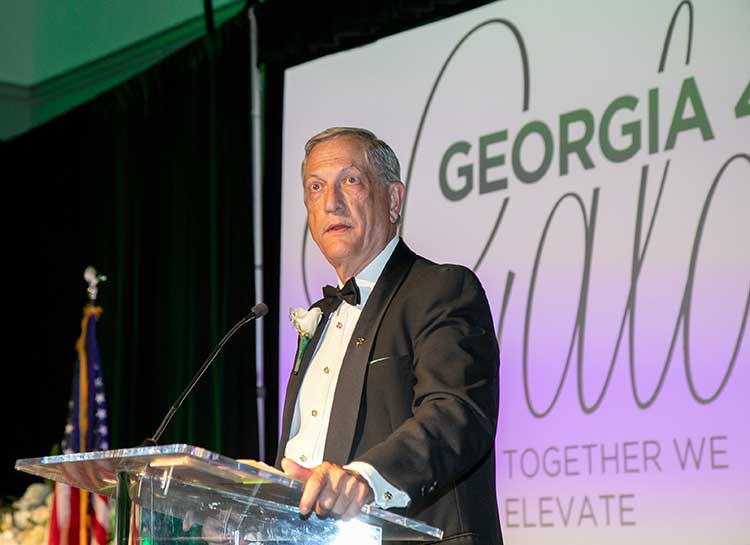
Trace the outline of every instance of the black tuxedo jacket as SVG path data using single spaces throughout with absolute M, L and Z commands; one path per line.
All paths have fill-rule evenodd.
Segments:
M 487 298 L 477 278 L 469 269 L 456 265 L 439 265 L 416 255 L 400 241 L 368 298 L 357 323 L 339 375 L 323 459 L 341 465 L 356 460 L 370 463 L 387 481 L 410 494 L 411 506 L 399 512 L 445 530 L 444 542 L 456 545 L 498 545 L 502 543 L 496 502 L 494 442 L 498 410 L 498 348 Z M 277 467 L 283 455 L 301 382 L 328 317 L 325 313 L 305 353 L 298 373 L 292 375 L 287 386 Z

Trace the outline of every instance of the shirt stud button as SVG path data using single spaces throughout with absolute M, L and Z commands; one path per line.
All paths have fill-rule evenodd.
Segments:
M 312 410 L 311 413 L 313 417 L 316 417 L 318 414 L 317 410 Z
M 392 495 L 390 491 L 385 491 L 383 496 L 385 501 L 389 501 L 392 499 Z
M 300 455 L 299 459 L 301 460 L 299 461 L 305 462 L 307 458 L 306 457 L 305 455 Z
M 330 373 L 330 369 L 329 367 L 325 367 L 323 370 L 326 374 Z
M 336 324 L 336 328 L 341 329 L 343 327 L 343 323 L 341 322 L 337 322 Z

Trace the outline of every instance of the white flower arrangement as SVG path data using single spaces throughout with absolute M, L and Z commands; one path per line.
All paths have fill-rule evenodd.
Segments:
M 46 545 L 47 525 L 50 513 L 50 505 L 52 497 L 50 485 L 43 483 L 35 483 L 29 486 L 21 498 L 12 503 L 11 509 L 3 512 L 0 518 L 0 545 Z
M 52 486 L 46 483 L 33 483 L 27 489 L 21 498 L 13 502 L 10 507 L 0 510 L 0 545 L 47 545 L 48 529 L 52 499 Z M 107 539 L 109 545 L 114 545 L 114 537 L 113 533 L 115 514 L 115 508 L 109 508 L 109 529 Z

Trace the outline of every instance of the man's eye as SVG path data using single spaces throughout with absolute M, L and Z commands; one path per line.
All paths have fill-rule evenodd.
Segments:
M 321 184 L 317 182 L 314 182 L 310 184 L 309 189 L 312 191 L 317 191 L 321 189 Z
M 349 184 L 354 184 L 359 183 L 359 178 L 358 178 L 354 176 L 349 176 L 348 178 L 347 176 L 346 183 Z

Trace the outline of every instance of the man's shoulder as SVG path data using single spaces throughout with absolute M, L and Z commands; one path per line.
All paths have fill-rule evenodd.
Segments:
M 403 239 L 397 247 L 395 252 L 397 259 L 409 259 L 413 260 L 412 270 L 422 273 L 432 273 L 455 274 L 475 276 L 472 270 L 463 265 L 454 263 L 439 263 L 425 256 L 418 254 L 407 245 Z
M 415 254 L 414 261 L 404 281 L 402 287 L 412 300 L 413 298 L 426 304 L 432 304 L 437 301 L 458 303 L 472 301 L 476 303 L 486 304 L 487 298 L 485 290 L 476 274 L 469 268 L 463 265 L 455 263 L 438 263 L 428 258 Z
M 412 269 L 412 274 L 425 280 L 432 280 L 442 282 L 452 279 L 464 281 L 475 282 L 481 284 L 475 273 L 469 268 L 463 265 L 455 263 L 438 263 L 426 257 L 415 254 L 415 260 Z

